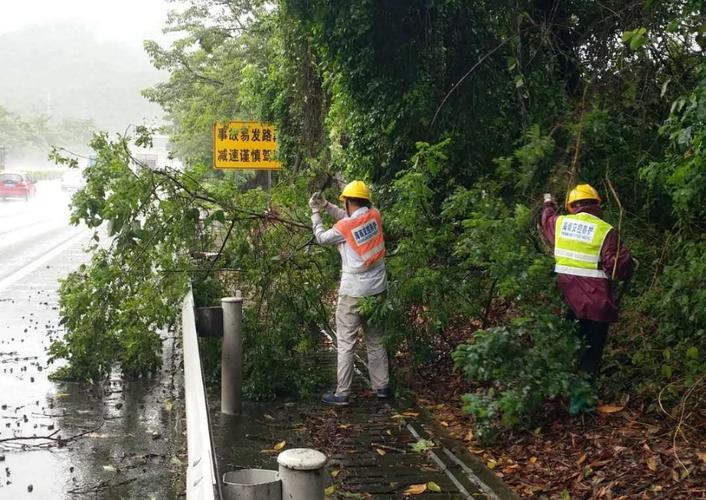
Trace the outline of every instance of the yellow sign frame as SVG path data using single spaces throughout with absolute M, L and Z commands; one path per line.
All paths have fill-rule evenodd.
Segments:
M 217 169 L 232 170 L 278 170 L 282 169 L 282 163 L 277 158 L 277 130 L 274 124 L 265 122 L 236 120 L 227 122 L 217 122 L 213 124 L 212 141 L 213 167 Z

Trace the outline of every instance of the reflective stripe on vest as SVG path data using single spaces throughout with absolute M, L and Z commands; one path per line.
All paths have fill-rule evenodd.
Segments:
M 363 270 L 382 260 L 385 254 L 385 248 L 382 222 L 380 214 L 376 209 L 371 209 L 363 214 L 353 219 L 349 218 L 345 218 L 337 222 L 334 226 L 341 234 L 345 238 L 346 242 L 360 259 L 364 267 Z
M 607 279 L 609 278 L 603 270 L 599 269 L 601 250 L 605 239 L 612 226 L 599 218 L 587 213 L 571 214 L 557 217 L 555 229 L 555 245 L 554 254 L 556 263 L 554 272 L 571 275 Z

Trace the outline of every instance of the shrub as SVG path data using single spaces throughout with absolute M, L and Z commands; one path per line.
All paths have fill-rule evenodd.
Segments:
M 476 391 L 463 396 L 464 410 L 474 416 L 478 440 L 484 443 L 492 441 L 499 430 L 520 426 L 530 426 L 537 411 L 548 398 L 567 397 L 576 391 L 589 390 L 588 383 L 577 373 L 576 352 L 580 345 L 575 332 L 575 324 L 550 313 L 528 318 L 521 318 L 508 325 L 477 331 L 468 343 L 460 345 L 453 354 L 454 363 L 468 378 L 481 385 Z

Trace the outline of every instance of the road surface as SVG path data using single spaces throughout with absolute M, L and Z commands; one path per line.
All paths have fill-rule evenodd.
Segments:
M 51 342 L 63 334 L 59 321 L 57 280 L 89 259 L 83 250 L 92 237 L 90 229 L 68 225 L 70 195 L 60 192 L 58 181 L 38 184 L 37 197 L 27 202 L 23 200 L 0 202 L 0 498 L 176 498 L 183 489 L 181 476 L 183 455 L 175 364 L 179 361 L 172 356 L 173 340 L 167 337 L 165 344 L 167 356 L 163 372 L 151 380 L 127 384 L 116 373 L 106 382 L 92 385 L 49 381 L 48 375 L 56 366 L 47 366 L 47 349 Z

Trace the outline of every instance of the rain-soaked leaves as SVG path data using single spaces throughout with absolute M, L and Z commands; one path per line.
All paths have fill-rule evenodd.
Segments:
M 433 481 L 431 481 L 427 483 L 427 489 L 430 491 L 440 493 L 442 490 L 440 486 L 435 482 Z
M 404 495 L 409 496 L 413 496 L 420 495 L 427 491 L 427 483 L 422 483 L 418 484 L 414 484 L 410 486 L 404 490 Z
M 425 439 L 420 439 L 415 443 L 411 444 L 410 447 L 414 453 L 424 453 L 435 446 L 433 441 Z

